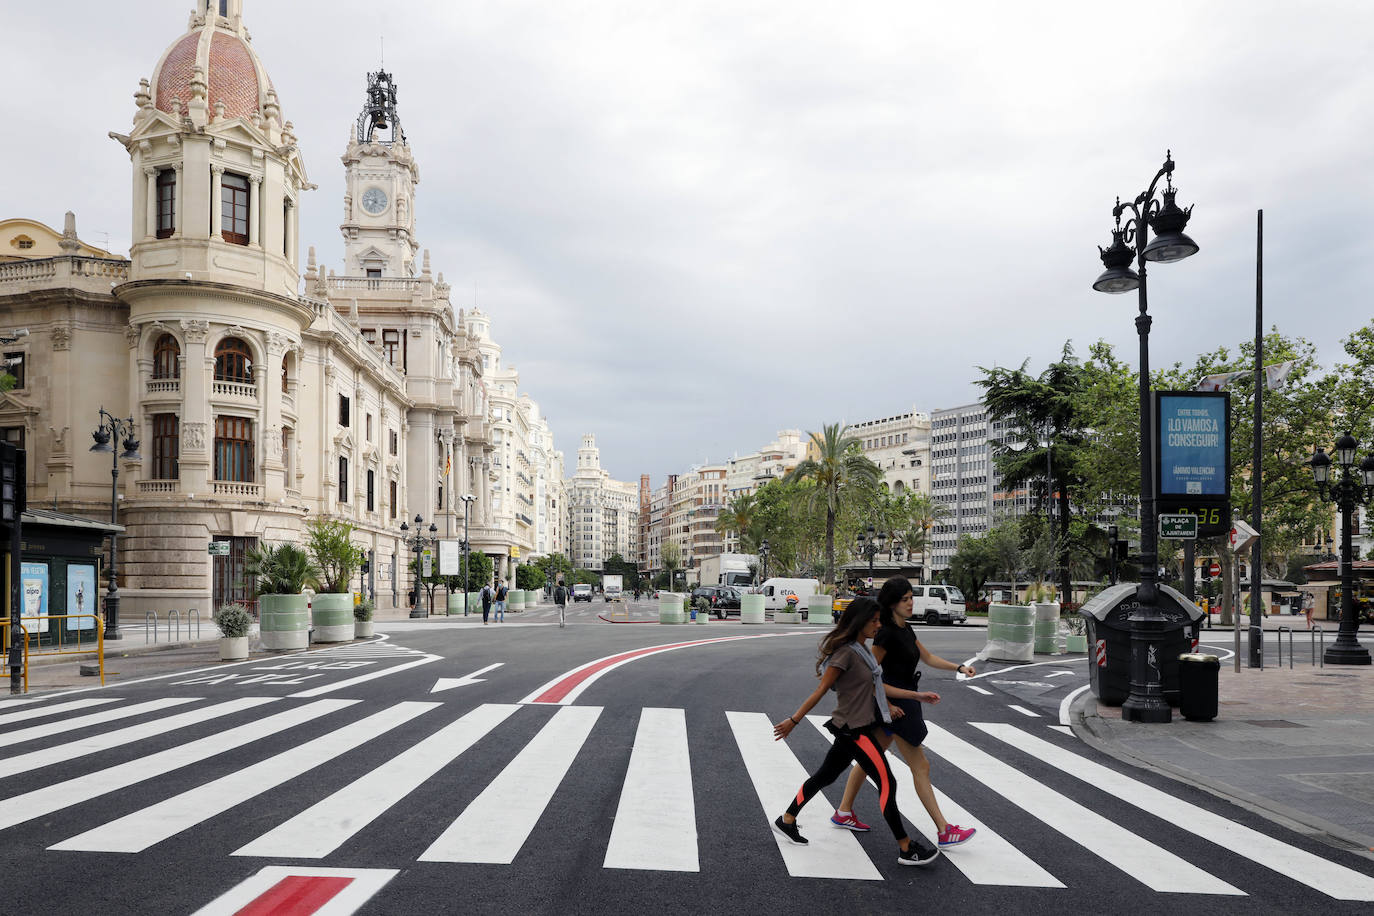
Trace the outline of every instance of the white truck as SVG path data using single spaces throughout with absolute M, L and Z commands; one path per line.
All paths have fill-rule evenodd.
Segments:
M 944 624 L 963 624 L 966 620 L 966 611 L 965 598 L 959 589 L 951 585 L 914 585 L 913 590 L 913 620 L 929 625 Z
M 701 561 L 699 584 L 703 586 L 722 585 L 746 588 L 752 583 L 751 565 L 757 566 L 757 558 L 752 555 L 729 553 L 722 553 L 717 555 L 705 558 Z
M 623 575 L 603 575 L 603 597 L 605 602 L 610 602 L 614 600 L 620 600 L 623 596 Z
M 820 583 L 818 579 L 789 578 L 769 578 L 762 583 L 760 590 L 764 597 L 764 606 L 766 611 L 788 610 L 788 596 L 797 596 L 797 606 L 803 606 L 807 597 L 820 591 Z

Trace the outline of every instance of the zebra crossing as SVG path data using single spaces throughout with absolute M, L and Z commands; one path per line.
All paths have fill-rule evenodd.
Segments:
M 790 742 L 773 741 L 771 717 L 758 711 L 728 711 L 706 724 L 678 708 L 642 707 L 635 716 L 605 715 L 602 707 L 481 704 L 462 711 L 442 702 L 403 701 L 378 706 L 340 698 L 242 697 L 222 702 L 187 695 L 135 702 L 118 696 L 0 706 L 0 832 L 66 812 L 57 822 L 68 835 L 42 838 L 38 852 L 141 853 L 223 818 L 283 786 L 309 784 L 309 775 L 370 752 L 370 764 L 348 767 L 349 781 L 335 780 L 304 801 L 247 819 L 254 831 L 227 841 L 223 855 L 319 863 L 387 822 L 388 814 L 444 775 L 462 774 L 477 793 L 455 813 L 410 828 L 414 862 L 510 865 L 528 849 L 555 796 L 573 780 L 609 780 L 615 813 L 604 836 L 582 838 L 605 843 L 604 869 L 699 873 L 709 870 L 701 850 L 720 844 L 696 794 L 707 786 L 694 770 L 692 741 L 708 737 L 739 751 L 735 771 L 715 769 L 713 775 L 752 789 L 760 807 L 734 814 L 749 829 L 730 861 L 774 857 L 792 878 L 879 882 L 892 875 L 891 841 L 880 823 L 866 839 L 827 824 L 842 784 L 837 783 L 799 817 L 810 846 L 786 844 L 769 826 L 806 776 L 828 737 L 819 715 Z M 1374 901 L 1374 877 L 1246 826 L 1095 762 L 1055 735 L 1023 723 L 975 722 L 931 727 L 927 750 L 944 773 L 966 773 L 958 788 L 936 793 L 945 815 L 980 828 L 975 842 L 946 854 L 947 873 L 978 886 L 1059 889 L 1082 886 L 1091 875 L 1111 870 L 1154 892 L 1229 897 L 1247 895 L 1243 880 L 1171 848 L 1179 837 L 1205 842 L 1337 900 Z M 623 730 L 626 747 L 615 765 L 589 770 L 576 765 L 593 737 Z M 1103 794 L 1158 819 L 1147 838 L 1114 821 L 1100 810 Z M 465 769 L 472 757 L 508 729 L 516 731 L 518 751 L 495 767 Z M 929 827 L 901 760 L 893 754 L 899 805 L 917 829 Z M 1043 853 L 1054 834 L 1073 840 L 1098 859 L 1093 871 Z M 269 751 L 238 767 L 211 766 L 219 756 L 254 747 Z M 995 813 L 1010 804 L 1030 818 L 1005 832 Z M 159 780 L 174 774 L 177 792 L 159 792 Z M 115 793 L 122 804 L 114 810 L 93 803 Z M 32 834 L 2 836 L 7 844 L 24 844 Z

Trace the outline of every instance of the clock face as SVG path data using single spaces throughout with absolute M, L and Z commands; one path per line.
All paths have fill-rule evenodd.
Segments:
M 361 202 L 365 211 L 374 215 L 382 213 L 388 206 L 388 196 L 381 188 L 371 187 L 364 192 Z

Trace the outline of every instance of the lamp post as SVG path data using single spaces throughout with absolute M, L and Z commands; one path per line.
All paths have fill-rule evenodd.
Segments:
M 1140 518 L 1141 522 L 1141 580 L 1137 588 L 1137 608 L 1130 617 L 1132 655 L 1130 693 L 1122 706 L 1122 718 L 1131 721 L 1165 723 L 1171 721 L 1171 710 L 1163 695 L 1159 664 L 1151 661 L 1159 656 L 1166 621 L 1158 609 L 1158 567 L 1150 400 L 1149 335 L 1151 324 L 1147 300 L 1147 262 L 1174 262 L 1196 254 L 1198 246 L 1184 232 L 1192 210 L 1177 207 L 1171 178 L 1175 165 L 1168 151 L 1165 160 L 1146 190 L 1124 205 L 1119 198 L 1112 211 L 1116 222 L 1110 247 L 1098 250 L 1105 269 L 1092 285 L 1095 290 L 1111 294 L 1138 291 L 1138 313 L 1135 322 L 1139 338 Z M 1160 178 L 1166 179 L 1162 203 L 1154 198 Z M 1121 218 L 1128 209 L 1132 215 L 1123 228 Z M 1153 241 L 1148 240 L 1151 228 L 1156 235 Z
M 418 514 L 414 517 L 415 531 L 413 542 L 408 538 L 409 525 L 403 521 L 400 527 L 403 540 L 412 547 L 416 564 L 414 589 L 416 598 L 415 605 L 410 612 L 410 618 L 429 616 L 420 607 L 420 592 L 422 585 L 421 579 L 423 574 L 421 551 L 426 540 L 432 541 L 436 539 L 437 531 L 437 525 L 431 523 L 428 530 L 430 536 L 427 540 L 421 528 L 423 517 Z M 429 611 L 432 611 L 432 599 Z
M 1341 549 L 1339 570 L 1342 594 L 1340 622 L 1337 639 L 1324 653 L 1323 662 L 1327 664 L 1371 665 L 1371 653 L 1357 641 L 1359 621 L 1356 615 L 1353 590 L 1354 582 L 1352 555 L 1352 514 L 1360 503 L 1374 504 L 1374 455 L 1367 456 L 1358 467 L 1358 479 L 1354 465 L 1358 442 L 1348 432 L 1335 442 L 1335 452 L 1341 473 L 1338 480 L 1330 480 L 1331 458 L 1320 447 L 1309 462 L 1321 499 L 1333 501 L 1341 512 Z
M 467 593 L 469 589 L 469 554 L 470 550 L 469 529 L 469 520 L 471 504 L 477 498 L 471 493 L 467 493 L 458 498 L 464 503 L 464 525 L 462 546 L 463 550 L 463 570 L 464 616 L 468 615 Z
M 111 524 L 117 524 L 119 460 L 142 460 L 138 452 L 139 442 L 134 436 L 136 427 L 133 418 L 117 418 L 102 407 L 99 411 L 101 425 L 92 433 L 94 444 L 89 451 L 111 454 Z M 108 582 L 105 603 L 105 639 L 122 639 L 119 629 L 119 598 L 117 580 L 117 532 L 111 531 L 110 559 L 107 571 Z M 124 444 L 124 452 L 117 453 L 115 446 L 122 439 Z
M 767 579 L 767 560 L 769 552 L 769 544 L 767 539 L 762 539 L 760 545 L 759 551 L 760 565 L 759 580 L 760 584 Z
M 1109 585 L 1115 585 L 1117 581 L 1117 566 L 1119 535 L 1119 530 L 1117 525 L 1110 525 L 1107 530 L 1107 534 L 1109 551 Z
M 875 525 L 869 524 L 866 529 L 867 535 L 861 530 L 856 537 L 856 551 L 858 555 L 866 559 L 868 563 L 868 571 L 869 587 L 871 587 L 874 568 L 874 557 L 883 550 L 887 537 L 886 533 L 875 529 Z

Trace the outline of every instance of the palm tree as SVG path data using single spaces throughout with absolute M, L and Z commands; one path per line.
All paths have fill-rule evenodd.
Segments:
M 834 530 L 840 503 L 841 492 L 853 486 L 877 486 L 882 474 L 873 462 L 861 453 L 859 440 L 845 435 L 848 427 L 838 423 L 824 425 L 822 433 L 810 432 L 811 442 L 818 457 L 805 459 L 786 475 L 784 480 L 789 482 L 813 479 L 816 485 L 814 499 L 824 495 L 826 504 L 825 575 L 827 584 L 834 585 Z
M 909 554 L 920 552 L 923 558 L 923 572 L 928 580 L 928 564 L 925 559 L 930 543 L 930 530 L 949 514 L 948 507 L 931 496 L 919 493 L 908 496 L 907 510 L 910 527 L 905 537 Z
M 734 534 L 739 536 L 740 549 L 742 553 L 752 553 L 755 546 L 752 529 L 757 508 L 757 502 L 753 494 L 747 494 L 737 497 L 729 503 L 717 518 L 715 526 L 717 531 L 723 534 Z

